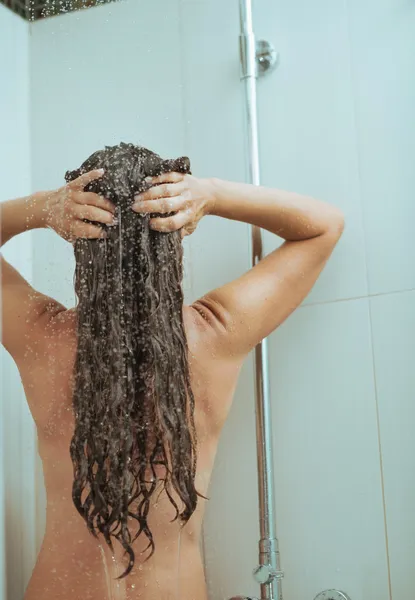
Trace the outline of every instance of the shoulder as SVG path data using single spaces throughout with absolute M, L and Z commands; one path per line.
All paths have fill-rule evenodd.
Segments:
M 19 353 L 14 357 L 19 370 L 24 373 L 41 370 L 53 376 L 58 369 L 57 365 L 61 365 L 61 368 L 72 361 L 76 351 L 77 342 L 76 323 L 76 309 L 66 309 L 60 305 L 51 302 L 39 317 L 35 327 L 31 328 L 30 335 L 23 336 L 22 342 L 25 351 Z
M 42 327 L 38 328 L 36 333 L 26 345 L 24 353 L 20 354 L 15 361 L 20 373 L 26 396 L 31 412 L 39 431 L 43 431 L 50 426 L 56 427 L 57 422 L 66 417 L 66 410 L 71 404 L 71 393 L 73 382 L 73 369 L 75 361 L 77 344 L 76 325 L 76 314 L 73 309 L 54 310 L 48 315 L 43 315 L 44 320 Z

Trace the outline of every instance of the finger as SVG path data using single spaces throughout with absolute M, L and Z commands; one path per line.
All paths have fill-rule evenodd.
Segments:
M 73 228 L 72 235 L 77 238 L 95 239 L 107 237 L 107 234 L 101 227 L 79 221 L 77 221 Z
M 167 183 L 153 187 L 146 191 L 140 194 L 135 197 L 135 201 L 145 201 L 169 197 L 174 197 L 180 195 L 186 188 L 184 181 L 179 183 Z
M 154 185 L 165 183 L 178 183 L 184 180 L 186 174 L 182 173 L 174 172 L 164 173 L 158 176 L 154 177 L 145 177 L 145 181 Z
M 152 200 L 141 202 L 136 202 L 132 205 L 132 209 L 136 212 L 144 214 L 147 213 L 154 213 L 165 214 L 171 212 L 176 212 L 182 210 L 186 204 L 186 199 L 182 196 L 178 196 L 173 198 L 163 198 L 156 200 Z
M 74 216 L 79 219 L 86 219 L 109 225 L 117 224 L 113 214 L 108 211 L 96 207 L 91 205 L 76 205 L 73 210 Z
M 99 195 L 92 192 L 75 192 L 73 195 L 73 199 L 76 203 L 84 205 L 92 205 L 111 212 L 111 213 L 115 213 L 115 206 L 112 202 L 105 198 Z
M 181 212 L 171 217 L 163 218 L 154 218 L 150 220 L 150 227 L 155 230 L 162 232 L 171 232 L 176 231 L 182 228 L 187 222 L 189 217 L 185 212 Z
M 86 185 L 95 180 L 103 176 L 104 172 L 104 169 L 98 169 L 89 172 L 80 176 L 73 181 L 67 185 L 73 189 L 83 190 L 86 186 Z

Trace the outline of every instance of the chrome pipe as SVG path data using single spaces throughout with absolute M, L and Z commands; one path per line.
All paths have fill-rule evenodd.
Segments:
M 264 339 L 255 349 L 256 428 L 257 449 L 260 539 L 259 544 L 259 565 L 253 574 L 261 589 L 261 600 L 283 600 L 281 585 L 282 573 L 280 569 L 280 561 L 278 543 L 276 535 L 274 478 L 272 442 L 272 427 L 270 394 L 268 340 Z M 257 109 L 257 76 L 256 43 L 253 27 L 252 0 L 240 0 L 240 22 L 241 26 L 240 41 L 241 64 L 242 70 L 241 77 L 244 86 L 246 113 L 248 148 L 248 165 L 250 182 L 255 185 L 260 185 L 259 151 Z M 251 238 L 252 266 L 256 266 L 263 256 L 263 247 L 261 229 L 252 225 Z

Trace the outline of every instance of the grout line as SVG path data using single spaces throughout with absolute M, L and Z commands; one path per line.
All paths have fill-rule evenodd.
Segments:
M 354 296 L 347 298 L 341 298 L 333 300 L 322 301 L 318 302 L 309 302 L 301 305 L 299 308 L 306 308 L 311 306 L 315 306 L 345 302 L 354 301 L 356 300 L 367 299 L 391 295 L 403 294 L 405 293 L 414 292 L 415 288 L 409 288 L 407 289 L 390 291 L 386 292 L 381 292 L 372 294 L 368 294 L 359 296 Z
M 372 304 L 369 300 L 368 304 L 369 326 L 370 340 L 372 359 L 372 370 L 375 398 L 376 421 L 377 427 L 379 460 L 383 514 L 385 538 L 385 546 L 387 565 L 387 571 L 389 594 L 390 600 L 393 600 L 390 561 L 388 528 L 383 461 L 382 443 L 380 421 L 379 399 L 377 383 L 376 370 L 373 329 L 372 308 Z M 349 51 L 349 63 L 353 110 L 352 112 L 355 132 L 357 163 L 359 189 L 358 190 L 360 202 L 363 230 L 363 238 L 366 276 L 368 289 L 369 289 L 369 274 L 367 258 L 368 252 L 365 228 L 365 216 L 362 201 L 362 169 L 360 148 L 359 123 L 356 98 L 356 88 L 353 67 L 354 63 L 352 49 L 351 21 L 350 4 L 349 0 L 345 0 L 344 4 L 346 20 Z M 386 295 L 379 292 L 379 294 L 367 295 L 368 298 Z M 404 291 L 396 291 L 391 294 L 401 293 Z
M 381 435 L 380 415 L 379 402 L 379 397 L 377 383 L 377 377 L 373 333 L 372 310 L 370 302 L 368 308 L 372 359 L 372 369 L 374 385 L 375 395 L 376 418 L 377 424 L 380 470 L 384 524 L 385 534 L 386 552 L 388 575 L 388 580 L 390 600 L 392 600 L 392 588 L 390 562 L 389 543 L 386 500 L 385 489 L 385 482 L 383 462 L 382 442 Z

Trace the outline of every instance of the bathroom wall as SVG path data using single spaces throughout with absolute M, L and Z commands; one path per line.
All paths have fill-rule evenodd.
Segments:
M 24 396 L 18 372 L 8 353 L 0 346 L 0 590 L 0 600 L 22 598 L 26 583 L 30 576 L 36 555 L 33 532 L 34 526 L 35 489 L 34 485 L 35 443 L 33 423 Z M 29 24 L 0 4 L 0 182 L 0 201 L 28 194 L 31 189 L 31 177 L 29 131 Z M 31 234 L 27 233 L 9 243 L 4 249 L 5 257 L 30 280 L 32 268 L 32 255 Z
M 339 205 L 346 212 L 346 231 L 327 268 L 303 306 L 271 337 L 270 346 L 278 527 L 286 600 L 313 599 L 320 590 L 337 587 L 348 593 L 352 600 L 386 599 L 407 597 L 412 586 L 413 521 L 411 514 L 415 493 L 411 425 L 414 417 L 410 393 L 413 377 L 409 362 L 414 343 L 410 334 L 413 321 L 414 270 L 410 268 L 415 243 L 409 231 L 414 211 L 410 198 L 414 175 L 409 165 L 415 138 L 410 114 L 415 88 L 412 68 L 414 11 L 404 0 L 316 2 L 259 0 L 255 4 L 256 35 L 273 41 L 282 55 L 279 70 L 258 85 L 262 179 L 265 184 L 312 194 Z M 245 179 L 245 142 L 238 48 L 239 20 L 237 3 L 215 0 L 128 1 L 34 23 L 31 28 L 30 65 L 32 188 L 60 186 L 65 170 L 77 166 L 93 149 L 122 140 L 143 143 L 166 155 L 189 154 L 196 174 L 239 180 Z M 259 592 L 250 574 L 256 564 L 258 543 L 253 368 L 251 359 L 243 370 L 233 409 L 219 448 L 205 530 L 206 569 L 212 599 Z M 188 299 L 243 273 L 249 266 L 249 227 L 209 217 L 186 243 Z M 73 300 L 71 248 L 51 232 L 33 232 L 34 279 L 38 288 L 69 304 Z M 44 498 L 39 485 L 37 544 L 42 537 L 44 522 Z M 275 238 L 264 235 L 267 252 L 275 246 Z
M 413 159 L 415 148 L 415 121 L 412 116 L 415 97 L 415 72 L 412 59 L 415 51 L 415 6 L 403 0 L 382 0 L 378 2 L 360 3 L 355 0 L 350 5 L 350 29 L 358 141 L 361 193 L 367 253 L 369 302 L 372 336 L 373 362 L 379 417 L 380 445 L 383 467 L 385 508 L 392 594 L 395 599 L 409 597 L 413 592 L 415 582 L 412 563 L 415 547 L 415 522 L 413 516 L 415 497 L 415 444 L 412 425 L 415 419 L 414 395 L 415 377 L 412 358 L 415 354 L 415 271 L 414 267 L 415 243 L 412 227 L 415 217 L 413 197 L 415 186 Z

